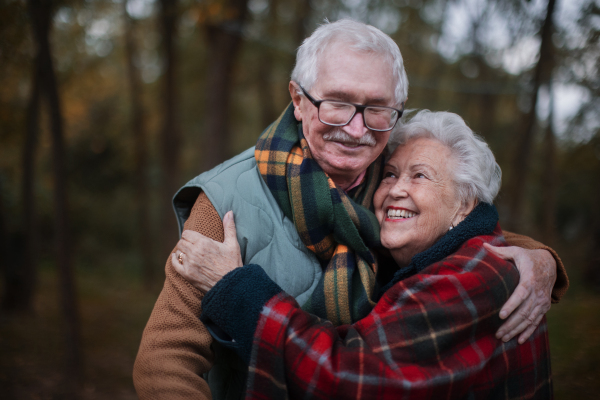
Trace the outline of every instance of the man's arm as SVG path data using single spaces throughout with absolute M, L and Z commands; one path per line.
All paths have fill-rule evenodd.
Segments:
M 207 383 L 201 376 L 211 368 L 213 361 L 213 353 L 210 348 L 213 339 L 198 318 L 201 312 L 202 293 L 191 285 L 174 270 L 170 255 L 165 266 L 166 279 L 163 289 L 155 305 L 144 332 L 134 367 L 133 376 L 135 388 L 140 399 L 210 399 L 211 395 Z M 203 192 L 198 198 L 183 229 L 196 231 L 221 243 L 224 239 L 222 222 L 218 214 Z
M 509 246 L 516 246 L 528 250 L 534 250 L 541 249 L 550 252 L 556 263 L 557 267 L 557 278 L 552 291 L 552 302 L 557 304 L 567 291 L 569 286 L 569 282 L 565 267 L 557 253 L 551 248 L 529 237 L 506 231 L 503 231 L 505 238 Z
M 568 278 L 563 264 L 554 250 L 528 237 L 508 232 L 503 233 L 510 247 L 495 247 L 486 245 L 487 249 L 502 258 L 513 261 L 521 274 L 519 284 L 500 312 L 500 317 L 507 320 L 497 332 L 496 337 L 506 342 L 519 334 L 518 342 L 522 343 L 531 335 L 546 313 L 550 308 L 551 302 L 558 302 L 568 288 Z

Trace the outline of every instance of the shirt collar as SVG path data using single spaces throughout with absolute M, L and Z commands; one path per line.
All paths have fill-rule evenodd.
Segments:
M 356 187 L 362 183 L 366 174 L 366 170 L 364 170 L 357 178 L 345 191 L 346 193 L 350 191 L 352 189 Z

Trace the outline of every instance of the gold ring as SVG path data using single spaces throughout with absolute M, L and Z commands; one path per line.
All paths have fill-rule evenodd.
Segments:
M 179 264 L 180 262 L 182 265 L 183 261 L 183 254 L 185 253 L 180 253 L 178 257 Z

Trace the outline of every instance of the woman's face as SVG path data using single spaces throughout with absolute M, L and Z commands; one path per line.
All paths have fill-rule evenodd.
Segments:
M 381 226 L 381 243 L 391 251 L 393 257 L 400 266 L 407 265 L 412 257 L 430 247 L 449 230 L 451 224 L 457 225 L 472 209 L 474 205 L 462 206 L 458 199 L 452 178 L 455 159 L 448 148 L 437 140 L 426 138 L 420 138 L 408 141 L 405 145 L 397 147 L 384 169 L 384 177 L 374 197 L 376 216 Z

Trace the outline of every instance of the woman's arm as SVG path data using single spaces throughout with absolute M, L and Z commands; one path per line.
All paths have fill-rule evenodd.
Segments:
M 488 254 L 478 261 L 471 252 L 430 266 L 421 273 L 398 283 L 386 292 L 368 317 L 352 325 L 337 328 L 301 310 L 297 303 L 278 288 L 258 266 L 248 266 L 232 271 L 205 296 L 202 319 L 217 339 L 235 349 L 250 364 L 247 396 L 254 398 L 283 398 L 287 392 L 293 398 L 416 398 L 461 398 L 473 391 L 477 397 L 489 398 L 498 387 L 498 382 L 509 381 L 508 360 L 522 360 L 509 354 L 516 351 L 528 354 L 546 338 L 539 329 L 535 338 L 520 346 L 508 346 L 495 339 L 494 333 L 500 324 L 498 311 L 518 282 L 518 275 L 513 266 Z M 517 379 L 523 379 L 533 386 L 547 384 L 546 378 L 534 374 L 532 365 L 511 365 L 520 375 Z M 546 362 L 546 353 L 538 351 L 531 361 L 537 367 Z
M 517 239 L 522 248 L 514 247 L 497 247 L 489 246 L 487 250 L 494 251 L 497 256 L 514 262 L 521 273 L 521 278 L 516 290 L 503 306 L 500 314 L 502 319 L 509 318 L 497 331 L 496 338 L 507 341 L 519 334 L 519 343 L 524 343 L 536 328 L 550 307 L 550 293 L 554 284 L 556 265 L 549 252 L 537 249 L 542 245 L 526 237 L 508 233 L 513 243 Z M 232 213 L 228 212 L 224 217 L 225 243 L 219 243 L 194 231 L 184 231 L 182 237 L 177 246 L 177 254 L 172 254 L 172 263 L 176 271 L 202 292 L 206 292 L 228 272 L 242 265 L 235 233 L 235 226 Z M 182 262 L 178 260 L 178 253 L 183 253 Z
M 223 221 L 224 239 L 222 243 L 194 231 L 184 230 L 181 238 L 177 244 L 176 250 L 170 257 L 175 270 L 195 287 L 203 293 L 208 292 L 221 278 L 234 269 L 243 266 L 239 244 L 237 238 L 235 224 L 233 220 L 233 212 L 229 211 L 225 215 Z

